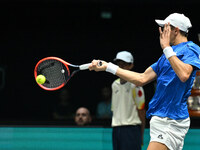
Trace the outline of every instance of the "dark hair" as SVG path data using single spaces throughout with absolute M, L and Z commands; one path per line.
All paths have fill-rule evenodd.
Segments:
M 188 33 L 185 32 L 180 30 L 180 34 L 183 36 L 188 37 Z
M 183 31 L 179 29 L 180 30 L 180 34 L 183 36 L 188 37 L 188 33 Z M 172 30 L 176 28 L 175 27 L 171 25 L 170 25 Z

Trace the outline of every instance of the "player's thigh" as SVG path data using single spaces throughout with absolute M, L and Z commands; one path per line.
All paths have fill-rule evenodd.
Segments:
M 147 150 L 169 150 L 166 145 L 162 144 L 163 143 L 156 142 L 152 141 L 154 142 L 150 142 L 148 146 Z

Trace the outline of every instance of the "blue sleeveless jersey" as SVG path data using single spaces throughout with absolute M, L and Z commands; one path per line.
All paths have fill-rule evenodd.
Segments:
M 196 75 L 196 71 L 200 69 L 200 47 L 193 43 L 194 42 L 188 41 L 190 42 L 186 42 L 173 46 L 172 47 L 178 58 L 183 62 L 187 64 L 189 64 L 193 66 L 193 71 L 189 79 L 184 83 L 180 80 L 172 68 L 169 62 L 166 58 L 164 54 L 161 56 L 157 62 L 151 65 L 152 69 L 154 70 L 157 75 L 157 85 L 155 93 L 152 99 L 149 103 L 149 107 L 147 113 L 147 118 L 151 118 L 151 116 L 155 116 L 166 117 L 177 120 L 184 119 L 188 117 L 189 117 L 189 115 L 187 105 L 187 100 L 191 93 L 192 86 Z

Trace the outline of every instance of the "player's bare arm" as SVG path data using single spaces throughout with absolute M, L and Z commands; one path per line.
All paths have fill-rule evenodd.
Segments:
M 179 78 L 182 82 L 186 82 L 189 78 L 193 70 L 193 67 L 191 65 L 183 63 L 180 59 L 177 58 L 179 57 L 174 56 L 170 58 L 169 57 L 169 61 L 173 69 Z
M 179 78 L 182 82 L 186 82 L 190 76 L 193 70 L 193 67 L 191 65 L 183 63 L 179 58 L 172 54 L 174 56 L 169 57 L 168 59 L 173 69 Z M 170 42 L 171 28 L 169 22 L 167 25 L 166 23 L 162 32 L 161 27 L 159 27 L 160 37 L 160 43 L 161 47 L 163 50 L 167 48 L 168 47 L 170 47 Z M 176 31 L 175 33 L 171 33 L 176 35 L 173 36 L 177 36 L 176 33 L 176 32 L 179 32 L 179 28 L 178 30 L 177 28 L 178 31 Z M 184 37 L 180 40 L 186 41 L 188 39 L 184 39 Z
M 143 86 L 148 83 L 156 79 L 157 75 L 156 74 L 151 67 L 150 67 L 146 69 L 144 73 L 139 73 L 127 70 L 121 69 L 123 68 L 118 68 L 117 73 L 116 71 L 116 75 L 125 80 L 133 83 L 138 86 Z
M 156 74 L 151 67 L 150 67 L 146 69 L 144 73 L 139 73 L 127 70 L 121 68 L 117 68 L 116 73 L 116 75 L 125 80 L 133 83 L 138 86 L 142 86 L 156 79 L 157 75 Z M 91 65 L 89 67 L 90 70 L 101 71 L 106 71 L 107 67 L 108 67 L 108 63 L 104 61 L 102 61 L 102 65 L 100 66 L 98 65 L 99 60 L 93 60 Z

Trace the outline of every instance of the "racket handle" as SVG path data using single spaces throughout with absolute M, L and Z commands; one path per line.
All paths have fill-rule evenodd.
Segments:
M 79 67 L 80 70 L 84 70 L 88 69 L 91 64 L 92 63 L 89 63 L 81 65 Z M 102 61 L 99 61 L 98 64 L 100 66 L 102 66 Z
M 81 65 L 79 67 L 80 70 L 84 70 L 88 69 L 91 64 L 92 63 L 89 63 Z

